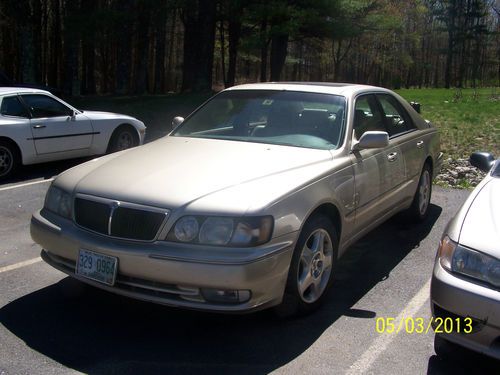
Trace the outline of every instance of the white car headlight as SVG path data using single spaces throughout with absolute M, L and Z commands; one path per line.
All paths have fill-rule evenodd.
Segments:
M 166 239 L 170 241 L 211 245 L 243 247 L 257 246 L 269 241 L 271 237 L 273 228 L 274 221 L 271 216 L 239 218 L 226 217 L 184 216 L 178 220 L 168 234 Z
M 438 252 L 441 265 L 447 270 L 473 278 L 492 285 L 496 287 L 500 287 L 500 260 L 472 249 L 467 248 L 456 243 L 445 236 L 441 242 Z
M 72 202 L 71 195 L 61 189 L 54 186 L 50 186 L 46 195 L 44 207 L 48 210 L 59 215 L 69 219 L 72 215 Z

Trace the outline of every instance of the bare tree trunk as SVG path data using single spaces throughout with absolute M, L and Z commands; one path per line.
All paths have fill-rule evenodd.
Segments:
M 203 91 L 212 89 L 213 62 L 214 52 L 214 44 L 216 21 L 216 0 L 197 0 L 188 4 L 183 11 L 184 15 L 183 19 L 184 27 L 184 45 L 183 72 L 182 91 Z
M 242 24 L 241 23 L 241 14 L 237 14 L 233 20 L 229 20 L 228 30 L 229 38 L 229 64 L 227 76 L 227 82 L 226 87 L 234 86 L 235 82 L 237 58 L 239 42 L 240 41 Z
M 267 82 L 267 68 L 268 52 L 269 40 L 267 36 L 267 19 L 268 18 L 264 17 L 261 22 L 260 29 L 260 41 L 261 45 L 260 52 L 260 61 L 261 59 L 260 68 L 260 82 Z
M 286 60 L 289 34 L 279 34 L 272 37 L 271 44 L 270 66 L 271 72 L 271 81 L 280 81 L 282 71 Z
M 225 34 L 224 25 L 224 21 L 221 19 L 219 23 L 220 48 L 221 60 L 222 79 L 223 81 L 224 87 L 228 87 L 226 78 L 225 57 L 225 41 L 224 32 Z
M 116 27 L 119 31 L 120 35 L 116 35 L 116 47 L 117 55 L 116 57 L 117 61 L 115 77 L 116 93 L 123 95 L 128 93 L 130 88 L 131 58 L 131 54 L 132 48 L 131 44 L 132 36 L 132 24 L 131 17 L 126 16 L 134 13 L 132 0 L 121 0 L 116 3 L 116 10 L 123 15 L 122 19 Z

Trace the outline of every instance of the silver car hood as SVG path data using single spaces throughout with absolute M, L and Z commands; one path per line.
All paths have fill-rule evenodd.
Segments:
M 464 219 L 460 235 L 459 242 L 463 245 L 488 254 L 500 259 L 500 178 L 495 178 L 489 176 L 485 179 L 489 179 L 482 188 L 471 203 Z
M 327 150 L 318 150 L 286 146 L 210 139 L 175 137 L 167 136 L 149 144 L 83 164 L 62 174 L 55 183 L 73 192 L 173 209 L 181 207 L 186 210 L 227 212 L 232 213 L 245 213 L 253 206 L 257 205 L 261 207 L 300 185 L 304 185 L 332 167 L 332 154 Z

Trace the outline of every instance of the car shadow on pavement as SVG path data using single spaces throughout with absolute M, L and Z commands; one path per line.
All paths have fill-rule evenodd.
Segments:
M 434 355 L 429 358 L 428 365 L 427 375 L 444 375 L 448 374 L 452 375 L 471 374 L 496 374 L 500 373 L 500 361 L 455 345 L 453 345 L 445 355 Z
M 88 157 L 84 158 L 80 158 L 37 164 L 21 166 L 14 176 L 0 182 L 0 188 L 4 185 L 21 183 L 36 179 L 49 179 L 61 173 L 66 170 L 84 162 L 92 159 L 92 157 Z
M 0 309 L 0 323 L 33 349 L 72 369 L 87 373 L 115 373 L 119 374 L 197 372 L 221 374 L 267 373 L 288 363 L 304 352 L 336 321 L 345 315 L 371 319 L 375 313 L 350 309 L 378 283 L 387 278 L 390 273 L 430 232 L 441 213 L 441 207 L 431 205 L 429 218 L 421 225 L 403 226 L 396 220 L 390 220 L 373 231 L 352 247 L 339 263 L 335 273 L 336 281 L 324 306 L 314 314 L 302 318 L 281 320 L 266 311 L 248 315 L 222 315 L 174 309 L 125 298 L 82 285 L 68 277 L 55 284 L 31 293 L 11 302 Z

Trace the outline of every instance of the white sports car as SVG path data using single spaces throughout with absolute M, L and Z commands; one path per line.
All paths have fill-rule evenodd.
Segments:
M 146 128 L 144 123 L 132 117 L 120 114 L 79 110 L 46 91 L 34 89 L 5 87 L 0 89 L 0 180 L 10 176 L 19 164 L 25 165 L 102 154 L 122 150 L 142 144 L 144 140 Z

